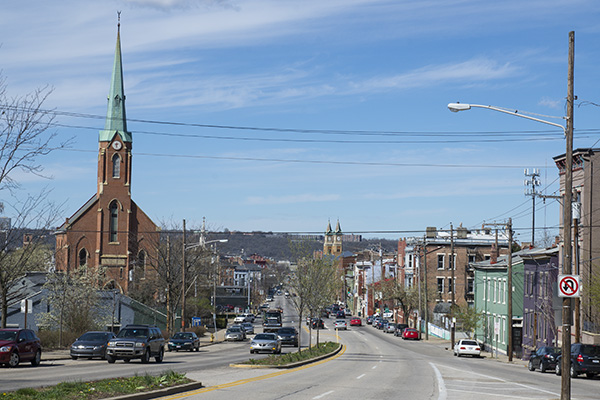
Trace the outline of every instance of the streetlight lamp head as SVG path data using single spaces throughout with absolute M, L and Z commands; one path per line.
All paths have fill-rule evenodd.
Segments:
M 453 112 L 457 112 L 465 110 L 469 110 L 471 107 L 471 105 L 469 104 L 455 103 L 449 103 L 448 105 L 448 109 Z

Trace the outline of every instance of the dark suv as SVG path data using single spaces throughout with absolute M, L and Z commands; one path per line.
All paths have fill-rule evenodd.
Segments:
M 277 332 L 278 337 L 281 341 L 281 344 L 288 344 L 297 347 L 299 346 L 298 335 L 298 331 L 293 327 L 281 327 Z
M 595 375 L 600 374 L 600 346 L 598 345 L 576 343 L 571 345 L 571 357 L 570 376 L 574 378 L 581 374 L 585 373 L 588 378 L 593 378 Z M 561 374 L 561 362 L 562 356 L 558 356 L 555 372 L 556 371 L 557 376 Z
M 153 356 L 157 363 L 163 362 L 165 341 L 159 328 L 148 325 L 127 325 L 119 331 L 116 337 L 108 342 L 108 346 L 106 350 L 106 358 L 109 363 L 114 363 L 116 360 L 121 359 L 128 363 L 132 359 L 140 358 L 142 363 L 148 363 Z
M 40 340 L 31 329 L 0 329 L 0 364 L 5 364 L 12 368 L 18 366 L 21 361 L 30 361 L 32 366 L 37 366 L 40 362 L 42 350 Z

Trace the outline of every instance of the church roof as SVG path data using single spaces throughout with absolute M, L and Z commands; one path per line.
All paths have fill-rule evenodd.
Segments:
M 106 120 L 104 129 L 100 131 L 99 137 L 99 141 L 112 141 L 117 133 L 123 142 L 132 142 L 132 138 L 131 133 L 127 131 L 123 77 L 120 37 L 120 22 L 118 28 L 117 39 L 112 76 L 110 91 L 108 97 L 108 107 Z
M 65 233 L 70 226 L 75 222 L 91 208 L 98 200 L 97 194 L 95 194 L 81 207 L 69 218 L 67 218 L 65 222 L 57 229 L 56 234 Z

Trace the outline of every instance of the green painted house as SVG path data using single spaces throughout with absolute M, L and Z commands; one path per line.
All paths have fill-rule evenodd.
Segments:
M 509 321 L 508 312 L 508 296 L 510 292 L 508 285 L 508 256 L 499 256 L 496 261 L 488 260 L 470 264 L 474 271 L 474 305 L 478 312 L 482 313 L 483 317 L 475 332 L 475 338 L 483 344 L 486 350 L 495 353 L 496 351 L 506 354 L 508 346 L 508 325 Z M 524 263 L 518 253 L 513 253 L 512 262 L 512 302 L 513 344 L 514 352 L 520 355 L 523 311 L 523 289 Z

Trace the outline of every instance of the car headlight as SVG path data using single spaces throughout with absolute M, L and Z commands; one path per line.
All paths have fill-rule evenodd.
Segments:
M 10 352 L 12 347 L 9 345 L 7 346 L 0 347 L 0 352 Z
M 110 346 L 115 346 L 115 341 L 109 341 L 107 345 Z
M 145 347 L 146 344 L 143 342 L 136 342 L 135 347 Z
M 170 345 L 174 345 L 174 342 L 171 341 L 167 343 Z

